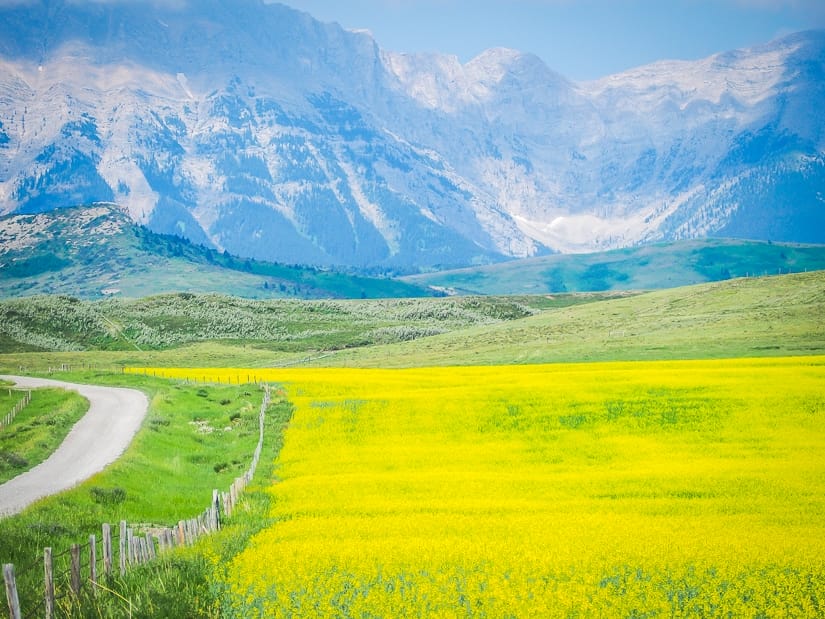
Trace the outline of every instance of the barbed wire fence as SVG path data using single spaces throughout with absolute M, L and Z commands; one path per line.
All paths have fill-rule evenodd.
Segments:
M 0 419 L 0 429 L 7 427 L 12 423 L 15 418 L 31 401 L 32 392 L 28 389 L 24 394 L 22 399 L 14 405 L 10 412 Z M 9 389 L 10 396 L 16 390 Z
M 44 548 L 42 555 L 17 569 L 14 564 L 3 564 L 2 570 L 10 619 L 22 619 L 43 616 L 49 619 L 55 616 L 57 602 L 69 597 L 78 599 L 84 590 L 83 585 L 88 582 L 88 594 L 96 595 L 100 592 L 108 592 L 122 598 L 104 584 L 114 578 L 116 567 L 120 576 L 125 576 L 131 568 L 149 563 L 175 548 L 190 546 L 202 537 L 220 530 L 222 522 L 231 517 L 244 490 L 254 477 L 263 448 L 265 415 L 270 402 L 269 386 L 263 386 L 264 393 L 259 415 L 259 438 L 249 467 L 243 475 L 235 479 L 225 493 L 214 489 L 208 507 L 196 517 L 182 520 L 171 526 L 160 526 L 153 524 L 130 524 L 123 520 L 115 527 L 108 523 L 102 523 L 99 538 L 97 534 L 90 535 L 87 543 L 73 544 L 67 549 L 57 552 L 51 547 Z M 20 600 L 31 601 L 39 598 L 40 602 L 26 607 L 24 615 Z M 42 590 L 37 584 L 39 580 L 35 573 L 42 569 Z M 18 582 L 32 583 L 26 588 L 18 588 Z

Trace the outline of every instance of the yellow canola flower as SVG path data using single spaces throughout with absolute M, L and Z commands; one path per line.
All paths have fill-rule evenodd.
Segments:
M 278 481 L 271 486 L 274 524 L 257 535 L 229 566 L 225 614 L 240 617 L 802 617 L 825 616 L 825 357 L 382 370 L 330 369 L 255 370 L 259 380 L 281 384 L 296 407 L 277 466 Z M 157 369 L 150 370 L 174 378 L 239 382 L 253 370 Z

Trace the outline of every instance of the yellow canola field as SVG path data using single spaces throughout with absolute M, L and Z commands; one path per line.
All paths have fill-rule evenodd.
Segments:
M 405 370 L 305 369 L 254 371 L 262 379 L 283 385 L 295 407 L 271 489 L 273 525 L 259 533 L 226 569 L 226 615 L 232 617 L 825 617 L 825 357 L 799 358 L 409 369 Z M 237 381 L 250 370 L 152 370 L 160 375 Z

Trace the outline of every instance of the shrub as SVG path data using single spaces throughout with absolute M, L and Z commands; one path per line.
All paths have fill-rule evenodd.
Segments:
M 90 494 L 93 501 L 98 504 L 105 505 L 116 505 L 124 502 L 126 498 L 126 492 L 123 488 L 117 487 L 108 489 L 99 487 L 92 487 L 90 490 Z

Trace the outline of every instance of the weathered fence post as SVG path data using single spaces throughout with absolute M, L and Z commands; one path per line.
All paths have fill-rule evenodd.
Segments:
M 213 489 L 212 507 L 211 505 L 213 517 L 213 523 L 212 527 L 213 531 L 218 531 L 220 528 L 220 494 L 217 489 Z
M 237 477 L 233 482 L 230 487 L 230 498 L 229 500 L 230 508 L 227 512 L 231 515 L 234 511 L 237 499 Z
M 79 596 L 81 585 L 81 577 L 80 544 L 72 544 L 70 551 L 71 566 L 70 585 L 72 592 L 77 596 Z
M 15 576 L 14 568 L 14 564 L 3 564 L 3 574 L 5 585 L 9 611 L 11 619 L 21 619 L 21 614 Z
M 52 548 L 49 547 L 44 549 L 44 592 L 45 614 L 46 619 L 50 619 L 54 616 L 55 599 L 53 569 Z
M 127 566 L 127 524 L 125 520 L 121 520 L 119 528 L 120 532 L 119 543 L 119 555 L 120 573 L 122 577 L 126 574 Z
M 104 523 L 102 526 L 103 542 L 103 554 L 104 572 L 107 579 L 111 578 L 112 574 L 112 550 L 111 527 L 109 523 Z
M 127 541 L 126 546 L 128 555 L 127 562 L 130 567 L 136 563 L 136 554 L 137 554 L 135 549 L 133 532 L 131 528 L 127 528 Z
M 136 554 L 136 562 L 141 565 L 147 561 L 147 553 L 146 542 L 145 537 L 138 535 L 133 533 L 133 538 L 135 546 Z
M 137 546 L 139 550 L 140 556 L 139 560 L 141 564 L 148 562 L 148 550 L 145 537 L 137 537 Z
M 222 511 L 224 517 L 229 517 L 228 496 L 228 492 L 222 492 L 220 497 L 221 501 Z
M 97 590 L 97 560 L 96 537 L 93 533 L 89 538 L 90 560 L 90 572 L 89 577 L 92 587 L 92 591 L 96 596 Z

